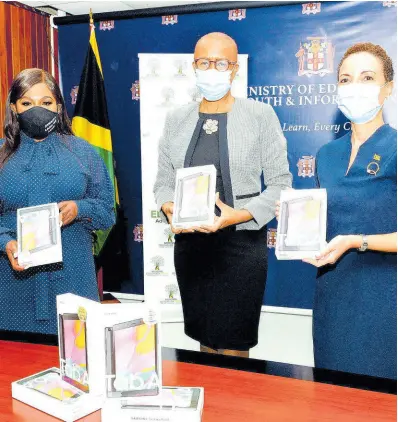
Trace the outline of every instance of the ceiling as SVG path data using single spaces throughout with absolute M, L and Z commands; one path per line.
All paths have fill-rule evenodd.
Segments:
M 42 8 L 49 7 L 60 10 L 73 15 L 87 14 L 91 8 L 94 13 L 98 13 L 130 10 L 148 8 L 172 6 L 191 4 L 214 2 L 219 0 L 198 0 L 176 1 L 89 1 L 71 0 L 67 1 L 61 0 L 57 1 L 45 0 L 39 1 L 21 1 L 19 2 L 35 8 Z

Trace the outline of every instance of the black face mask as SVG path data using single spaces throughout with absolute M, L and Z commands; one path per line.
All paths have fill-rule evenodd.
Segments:
M 38 140 L 44 139 L 45 138 L 56 129 L 58 120 L 58 113 L 49 110 L 43 107 L 39 106 L 35 106 L 26 111 L 22 113 L 18 114 L 18 120 L 20 125 L 20 129 L 29 137 Z

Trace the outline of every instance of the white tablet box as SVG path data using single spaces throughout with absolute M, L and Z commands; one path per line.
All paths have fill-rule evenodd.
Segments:
M 145 303 L 129 304 L 103 304 L 71 294 L 57 295 L 57 309 L 59 328 L 59 342 L 60 366 L 63 379 L 84 391 L 95 395 L 99 394 L 107 398 L 120 398 L 159 394 L 162 382 L 161 342 L 159 313 L 156 305 L 149 305 Z
M 17 209 L 17 229 L 18 251 L 18 261 L 19 265 L 24 267 L 28 266 L 31 267 L 55 263 L 62 262 L 63 258 L 62 253 L 62 243 L 58 204 L 54 203 Z M 29 235 L 23 233 L 29 223 L 31 232 Z M 48 227 L 43 227 L 39 228 L 40 221 L 48 223 Z
M 73 400 L 66 400 L 62 401 L 43 392 L 30 388 L 26 385 L 32 378 L 36 379 L 50 372 L 57 372 L 60 379 L 60 372 L 58 368 L 49 368 L 49 369 L 14 382 L 12 384 L 12 397 L 24 403 L 50 415 L 60 419 L 66 422 L 73 422 L 90 414 L 98 410 L 103 406 L 104 400 L 103 396 L 96 396 L 92 394 L 81 393 L 81 396 Z
M 217 171 L 214 165 L 202 166 L 178 169 L 176 175 L 176 179 L 174 199 L 174 209 L 172 223 L 175 228 L 187 228 L 204 225 L 210 225 L 214 224 L 215 195 Z
M 162 392 L 159 396 L 153 397 L 139 398 L 123 400 L 107 400 L 104 405 L 102 411 L 102 422 L 131 422 L 132 420 L 146 422 L 200 422 L 202 417 L 204 402 L 204 389 L 199 387 L 163 387 Z M 165 394 L 170 392 L 175 393 L 176 399 L 170 401 L 170 394 Z
M 275 251 L 278 260 L 299 260 L 307 258 L 314 258 L 326 245 L 327 215 L 327 194 L 326 189 L 316 189 L 294 190 L 282 190 L 280 200 L 280 208 Z M 295 214 L 289 215 L 289 213 L 295 213 L 295 208 L 298 208 L 297 214 L 302 216 L 297 219 Z M 311 242 L 311 229 L 313 238 L 318 240 Z

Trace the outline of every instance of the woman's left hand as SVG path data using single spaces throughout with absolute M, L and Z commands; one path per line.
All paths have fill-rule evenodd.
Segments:
M 222 202 L 219 197 L 219 195 L 217 192 L 216 200 L 216 204 L 218 208 L 222 211 L 220 216 L 215 216 L 214 224 L 209 226 L 205 225 L 198 227 L 193 228 L 195 232 L 210 233 L 214 233 L 223 228 L 236 224 L 240 223 L 239 218 L 239 211 L 238 211 Z
M 311 264 L 317 267 L 321 267 L 328 264 L 332 265 L 336 263 L 343 254 L 350 249 L 353 248 L 353 241 L 351 236 L 347 235 L 339 235 L 330 241 L 326 247 L 322 250 L 320 254 L 316 256 L 316 259 L 303 259 L 303 263 L 304 262 Z
M 77 216 L 78 212 L 78 208 L 76 202 L 74 201 L 66 201 L 58 203 L 58 207 L 60 212 L 60 221 L 63 225 L 67 225 L 74 221 Z

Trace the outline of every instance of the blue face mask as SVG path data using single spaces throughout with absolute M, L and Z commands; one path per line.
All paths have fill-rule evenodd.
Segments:
M 200 91 L 203 95 L 206 100 L 211 101 L 217 101 L 224 97 L 228 92 L 231 88 L 231 83 L 230 79 L 232 71 L 221 72 L 214 69 L 202 70 L 196 69 L 196 84 Z

